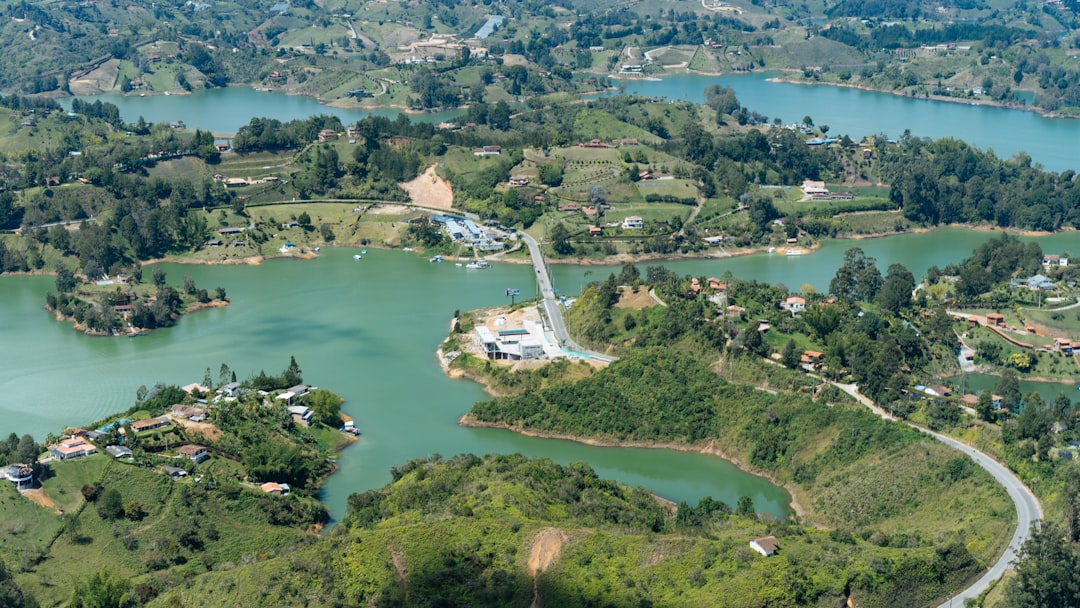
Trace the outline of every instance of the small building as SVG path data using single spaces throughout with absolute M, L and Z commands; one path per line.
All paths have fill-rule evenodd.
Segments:
M 136 432 L 136 433 L 149 431 L 167 426 L 171 423 L 168 418 L 164 416 L 160 416 L 151 419 L 132 422 L 131 424 L 132 430 Z
M 805 310 L 805 299 L 798 296 L 790 296 L 781 304 L 781 308 L 790 312 L 793 316 Z
M 288 495 L 291 490 L 287 484 L 281 483 L 281 484 L 273 482 L 266 482 L 261 485 L 260 488 L 263 492 L 274 495 L 281 496 Z
M 110 445 L 105 448 L 106 453 L 115 458 L 125 458 L 133 456 L 132 450 L 124 446 Z
M 183 468 L 165 465 L 164 470 L 169 477 L 175 480 L 188 475 L 187 471 Z
M 233 397 L 239 396 L 242 391 L 241 385 L 237 382 L 231 382 L 220 387 L 217 391 L 218 394 Z
M 1047 268 L 1056 267 L 1067 267 L 1069 262 L 1068 258 L 1055 254 L 1044 255 L 1042 265 Z
M 213 239 L 209 241 L 208 240 L 207 245 L 213 247 L 220 247 L 223 245 L 223 241 L 219 239 Z
M 1004 315 L 997 313 L 988 313 L 986 316 L 987 324 L 992 326 L 1001 327 L 1005 326 L 1005 322 Z
M 743 314 L 745 314 L 746 310 L 745 308 L 737 305 L 731 304 L 726 309 L 726 316 L 733 318 L 741 318 Z
M 489 145 L 478 149 L 473 149 L 473 154 L 476 156 L 499 155 L 501 154 L 501 146 Z
M 511 176 L 509 179 L 509 185 L 514 186 L 527 186 L 529 182 L 527 178 L 522 176 Z
M 203 409 L 180 404 L 175 404 L 171 410 L 171 414 L 175 417 L 183 419 L 190 419 L 194 420 L 197 417 L 201 419 L 205 419 L 206 411 Z
M 594 237 L 602 235 L 602 228 L 595 226 L 590 226 L 588 230 L 589 231 L 589 235 Z
M 305 406 L 301 405 L 290 405 L 287 408 L 294 421 L 304 427 L 310 426 L 313 419 L 313 412 Z
M 209 453 L 206 447 L 200 445 L 191 444 L 180 447 L 177 451 L 178 454 L 187 458 L 197 463 L 199 463 L 210 457 Z
M 6 479 L 14 485 L 17 490 L 21 491 L 29 489 L 33 487 L 33 467 L 25 464 L 15 464 L 7 466 L 2 469 L 3 475 Z
M 218 229 L 218 234 L 225 235 L 240 234 L 244 232 L 245 228 L 241 227 L 226 227 Z
M 766 557 L 774 555 L 778 550 L 778 542 L 775 536 L 768 536 L 749 541 L 749 547 Z
M 705 237 L 703 240 L 708 246 L 715 247 L 721 246 L 723 244 L 724 238 L 723 236 L 712 236 L 710 237 Z
M 324 129 L 318 132 L 318 142 L 327 142 L 336 140 L 338 137 L 338 133 L 332 129 Z
M 824 354 L 817 351 L 806 350 L 800 357 L 800 364 L 807 365 L 812 367 L 820 364 L 824 358 Z
M 306 385 L 300 384 L 287 389 L 287 392 L 291 392 L 296 397 L 302 397 L 310 393 L 312 389 Z
M 623 220 L 621 225 L 624 230 L 639 230 L 644 228 L 644 222 L 642 218 L 638 216 L 629 216 Z

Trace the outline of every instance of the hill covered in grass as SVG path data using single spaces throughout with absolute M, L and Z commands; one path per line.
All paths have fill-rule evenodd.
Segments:
M 153 601 L 151 606 L 533 606 L 754 606 L 840 605 L 852 589 L 885 577 L 882 568 L 906 567 L 906 581 L 879 585 L 883 594 L 856 594 L 860 605 L 911 605 L 910 581 L 936 576 L 945 583 L 973 573 L 979 564 L 960 541 L 946 540 L 935 546 L 889 549 L 843 533 L 829 532 L 789 521 L 779 522 L 706 499 L 696 507 L 681 505 L 678 515 L 642 489 L 632 489 L 601 479 L 585 464 L 561 465 L 519 456 L 465 456 L 444 460 L 437 458 L 414 461 L 394 471 L 394 481 L 387 487 L 351 497 L 349 517 L 318 544 L 272 560 L 203 575 Z M 749 548 L 750 539 L 775 534 L 782 549 L 768 559 Z

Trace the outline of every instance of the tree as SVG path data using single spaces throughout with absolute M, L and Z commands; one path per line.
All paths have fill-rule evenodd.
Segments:
M 224 361 L 219 369 L 219 386 L 222 385 L 229 384 L 232 380 L 232 373 L 228 365 Z
M 751 497 L 744 495 L 739 497 L 738 502 L 737 500 L 736 514 L 741 516 L 752 517 L 757 514 L 756 513 L 753 501 Z
M 118 490 L 114 488 L 107 488 L 101 495 L 97 502 L 97 506 L 98 512 L 102 519 L 107 520 L 112 520 L 120 518 L 124 513 L 122 496 Z
M 25 597 L 21 591 L 15 584 L 3 561 L 0 559 L 0 605 L 9 608 L 27 608 L 38 605 Z
M 31 435 L 25 434 L 20 439 L 13 456 L 14 462 L 22 464 L 31 464 L 36 462 L 39 454 L 38 446 Z
M 74 586 L 69 604 L 70 608 L 120 608 L 127 605 L 127 594 L 131 586 L 128 580 L 113 576 L 103 567 L 88 579 Z
M 152 279 L 154 286 L 159 287 L 163 287 L 166 283 L 166 273 L 162 269 L 158 268 L 154 268 L 152 274 Z
M 910 303 L 915 284 L 914 276 L 907 268 L 900 264 L 891 264 L 888 269 L 884 282 L 875 299 L 881 308 L 896 314 Z
M 343 401 L 340 397 L 329 391 L 324 389 L 319 389 L 312 392 L 308 397 L 308 403 L 314 414 L 315 421 L 334 428 L 340 427 L 341 422 L 340 410 Z
M 594 185 L 589 188 L 587 192 L 587 197 L 590 204 L 597 207 L 607 203 L 607 193 L 605 188 L 600 185 Z
M 1009 581 L 1005 591 L 1004 608 L 1037 608 L 1068 607 L 1080 605 L 1080 562 L 1077 546 L 1064 540 L 1062 530 L 1053 522 L 1046 522 L 1033 533 L 1032 537 L 1022 546 L 1016 568 L 1016 576 Z
M 55 284 L 58 292 L 63 293 L 69 293 L 73 291 L 77 283 L 73 273 L 64 263 L 58 262 L 56 266 L 56 275 Z
M 980 419 L 989 422 L 994 422 L 996 418 L 991 393 L 988 391 L 984 391 L 979 394 L 975 407 L 977 413 Z
M 303 380 L 302 376 L 302 372 L 297 363 L 295 357 L 291 356 L 289 365 L 284 371 L 282 375 L 282 381 L 289 386 L 294 386 L 302 384 Z
M 995 386 L 994 392 L 1001 397 L 1001 408 L 1015 412 L 1020 404 L 1022 398 L 1019 386 L 1019 379 L 1017 374 L 1014 370 L 1006 369 L 1001 374 L 998 381 Z
M 572 255 L 575 251 L 574 247 L 569 241 L 569 233 L 566 227 L 562 222 L 558 222 L 553 226 L 549 235 L 555 253 L 559 255 Z
M 801 358 L 794 339 L 789 339 L 782 348 L 781 357 L 782 364 L 791 369 L 798 367 Z

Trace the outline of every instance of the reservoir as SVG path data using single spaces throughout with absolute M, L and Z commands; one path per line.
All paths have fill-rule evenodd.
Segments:
M 693 74 L 670 75 L 660 80 L 626 80 L 615 83 L 629 94 L 702 102 L 704 89 L 714 83 L 732 87 L 745 107 L 789 124 L 810 116 L 817 125 L 829 124 L 832 137 L 846 134 L 857 140 L 866 135 L 884 134 L 895 140 L 908 128 L 914 136 L 935 138 L 956 137 L 1006 158 L 1021 150 L 1049 170 L 1080 169 L 1074 153 L 1075 142 L 1080 140 L 1080 120 L 1042 118 L 1037 113 L 1013 109 L 911 98 L 849 88 L 769 82 L 769 73 L 740 75 L 712 76 Z M 189 95 L 122 96 L 114 93 L 84 98 L 116 104 L 125 122 L 136 122 L 140 116 L 150 122 L 183 121 L 189 129 L 199 128 L 220 133 L 234 133 L 255 115 L 284 121 L 331 113 L 347 124 L 372 114 L 396 118 L 401 111 L 394 109 L 367 110 L 334 108 L 307 97 L 291 96 L 278 92 L 261 92 L 245 86 L 205 90 Z M 462 111 L 412 115 L 410 120 L 436 122 L 455 119 Z M 60 101 L 69 109 L 70 99 Z
M 176 327 L 157 331 L 139 339 L 87 337 L 52 319 L 42 309 L 45 294 L 54 288 L 53 277 L 0 276 L 0 343 L 19 350 L 0 370 L 0 432 L 33 433 L 38 439 L 65 426 L 84 424 L 131 406 L 137 387 L 162 382 L 181 385 L 202 380 L 206 367 L 214 378 L 223 361 L 242 379 L 263 370 L 278 374 L 295 355 L 307 383 L 332 389 L 346 398 L 345 412 L 354 417 L 363 436 L 339 458 L 340 469 L 326 484 L 323 497 L 336 517 L 343 515 L 347 494 L 385 485 L 392 466 L 435 453 L 521 453 L 562 462 L 586 461 L 602 476 L 645 487 L 668 499 L 692 502 L 708 494 L 733 505 L 741 495 L 752 496 L 757 510 L 783 515 L 789 498 L 782 490 L 715 457 L 664 450 L 589 447 L 571 442 L 524 437 L 507 431 L 459 428 L 456 419 L 486 395 L 474 382 L 447 379 L 435 361 L 434 350 L 446 334 L 453 311 L 505 304 L 505 289 L 518 288 L 526 298 L 535 292 L 531 265 L 495 264 L 487 271 L 468 271 L 450 264 L 431 264 L 415 254 L 371 249 L 361 262 L 352 259 L 353 250 L 328 248 L 314 261 L 272 260 L 260 266 L 220 266 L 160 265 L 175 286 L 188 274 L 202 287 L 225 286 L 233 305 L 185 316 Z M 662 262 L 680 274 L 718 276 L 728 271 L 739 277 L 784 283 L 794 290 L 807 283 L 823 291 L 849 246 L 860 245 L 883 269 L 893 262 L 905 262 L 918 277 L 931 265 L 958 262 L 994 233 L 944 229 L 933 232 L 859 241 L 828 241 L 817 252 L 797 258 L 765 254 L 725 259 Z M 558 290 L 576 294 L 583 282 L 603 279 L 615 267 L 555 265 L 552 270 Z M 1061 250 L 1075 235 L 1061 234 L 1037 239 L 1049 251 Z

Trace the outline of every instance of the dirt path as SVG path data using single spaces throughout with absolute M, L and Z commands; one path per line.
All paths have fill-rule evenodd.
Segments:
M 550 567 L 557 560 L 562 547 L 567 538 L 566 532 L 555 528 L 546 528 L 537 533 L 533 540 L 528 560 L 528 572 L 534 579 L 534 599 L 529 608 L 539 608 L 540 602 L 537 578 L 538 574 Z
M 452 188 L 449 182 L 437 175 L 436 170 L 437 164 L 433 164 L 421 175 L 409 182 L 399 184 L 409 195 L 413 203 L 427 207 L 448 210 L 452 208 L 453 198 Z

